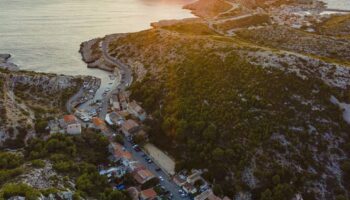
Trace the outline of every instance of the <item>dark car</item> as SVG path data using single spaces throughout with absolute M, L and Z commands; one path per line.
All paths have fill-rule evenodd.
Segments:
M 141 148 L 137 146 L 137 147 L 134 148 L 136 152 L 140 152 L 141 150 Z
M 159 171 L 157 172 L 161 171 L 161 168 L 156 168 L 156 171 Z

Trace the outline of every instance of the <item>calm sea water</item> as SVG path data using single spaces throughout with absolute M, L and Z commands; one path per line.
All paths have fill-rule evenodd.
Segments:
M 112 33 L 137 31 L 149 28 L 149 23 L 163 19 L 170 19 L 190 17 L 192 16 L 189 11 L 181 9 L 184 4 L 189 3 L 194 0 L 0 0 L 0 53 L 10 53 L 14 56 L 13 61 L 23 69 L 77 75 L 75 74 L 93 75 L 98 76 L 105 73 L 94 70 L 87 69 L 85 64 L 81 61 L 81 57 L 78 52 L 80 43 L 91 38 L 99 37 Z M 350 9 L 350 0 L 324 0 L 332 8 Z
M 343 9 L 350 10 L 350 0 L 321 0 L 326 3 L 328 4 L 326 5 L 330 8 L 339 9 Z
M 191 0 L 0 0 L 0 53 L 9 53 L 13 55 L 13 61 L 23 69 L 74 75 L 80 74 L 87 75 L 94 75 L 100 77 L 105 77 L 107 73 L 97 70 L 87 69 L 85 64 L 81 61 L 81 57 L 78 52 L 81 42 L 97 37 L 113 33 L 138 31 L 149 28 L 149 23 L 163 19 L 172 19 L 190 17 L 192 16 L 189 11 L 181 9 L 184 4 L 191 2 Z

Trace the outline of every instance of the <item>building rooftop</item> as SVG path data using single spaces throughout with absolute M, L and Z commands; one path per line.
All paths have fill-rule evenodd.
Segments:
M 122 126 L 124 130 L 125 129 L 127 131 L 128 131 L 134 128 L 139 127 L 139 124 L 135 121 L 131 119 L 127 120 Z
M 72 123 L 76 123 L 77 122 L 77 118 L 73 115 L 65 115 L 63 118 L 64 122 L 68 124 Z
M 132 159 L 132 156 L 130 152 L 126 150 L 123 149 L 123 146 L 117 143 L 113 143 L 114 151 L 114 156 L 118 159 L 122 158 L 130 160 Z
M 155 177 L 153 174 L 153 173 L 146 169 L 142 169 L 138 170 L 135 170 L 133 174 L 134 174 L 134 178 L 138 183 L 142 184 L 151 179 Z
M 153 188 L 151 188 L 141 191 L 141 198 L 144 199 L 153 199 L 157 197 L 157 194 Z

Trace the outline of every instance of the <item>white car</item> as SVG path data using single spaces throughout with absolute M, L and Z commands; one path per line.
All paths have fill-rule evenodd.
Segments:
M 164 178 L 161 176 L 159 176 L 160 181 L 164 181 Z

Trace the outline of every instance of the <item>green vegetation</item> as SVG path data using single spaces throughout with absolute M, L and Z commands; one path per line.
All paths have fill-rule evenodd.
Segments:
M 314 34 L 315 33 L 310 33 L 299 30 L 285 26 L 272 25 L 257 29 L 251 30 L 247 29 L 243 29 L 236 32 L 240 37 L 250 41 L 252 43 L 263 46 L 284 50 L 291 51 L 307 55 L 311 55 L 326 61 L 330 61 L 342 64 L 349 65 L 350 56 L 350 40 L 346 38 L 340 38 Z M 336 31 L 334 32 L 339 33 L 340 31 Z M 298 40 L 297 44 L 295 41 Z
M 319 25 L 318 30 L 319 33 L 332 36 L 342 37 L 346 38 L 350 38 L 350 14 L 346 15 L 336 15 L 327 20 Z
M 32 160 L 31 162 L 33 167 L 37 168 L 41 168 L 45 167 L 45 162 L 42 160 L 38 159 L 36 160 Z
M 194 14 L 198 16 L 205 17 L 203 18 L 210 17 L 214 17 L 232 8 L 232 5 L 231 5 L 225 1 L 221 0 L 201 0 L 185 6 L 186 10 L 187 9 L 193 10 Z
M 289 199 L 298 191 L 309 199 L 313 199 L 315 194 L 307 190 L 308 182 L 316 181 L 319 177 L 307 170 L 311 167 L 319 173 L 324 172 L 325 166 L 306 149 L 314 148 L 320 153 L 329 154 L 326 146 L 330 143 L 324 138 L 310 133 L 316 132 L 320 135 L 332 133 L 349 141 L 349 137 L 346 133 L 350 127 L 344 122 L 338 109 L 328 100 L 332 94 L 342 99 L 346 97 L 344 92 L 331 88 L 316 78 L 304 80 L 294 74 L 272 69 L 267 69 L 249 64 L 227 48 L 225 60 L 209 49 L 202 49 L 199 53 L 191 50 L 188 45 L 182 45 L 181 53 L 186 56 L 184 61 L 169 65 L 157 76 L 147 74 L 143 80 L 132 85 L 132 98 L 142 102 L 146 110 L 152 114 L 154 120 L 146 122 L 151 129 L 150 139 L 158 146 L 169 151 L 178 158 L 176 169 L 189 168 L 206 168 L 210 171 L 205 175 L 208 180 L 217 182 L 214 188 L 216 193 L 220 194 L 233 195 L 238 192 L 248 190 L 252 192 L 254 199 Z M 242 177 L 246 169 L 251 167 L 259 184 L 251 187 Z M 334 187 L 334 195 L 341 195 L 345 192 L 338 186 Z M 330 176 L 327 181 L 331 184 L 336 184 L 334 179 Z M 252 167 L 252 161 L 253 159 L 256 167 Z M 314 110 L 314 106 L 323 108 Z M 286 161 L 280 161 L 282 156 Z M 299 166 L 298 170 L 293 166 Z
M 40 192 L 37 190 L 31 187 L 26 184 L 21 183 L 19 184 L 7 184 L 3 186 L 0 190 L 0 199 L 7 199 L 13 196 L 22 196 L 29 200 L 38 200 L 36 199 L 40 196 Z
M 226 31 L 237 28 L 243 28 L 251 26 L 256 26 L 270 23 L 270 16 L 266 14 L 256 14 L 258 15 L 254 15 L 238 19 L 234 20 L 229 20 L 223 23 L 216 25 L 216 29 L 217 28 L 221 30 Z
M 68 179 L 76 182 L 77 193 L 75 195 L 75 199 L 80 196 L 87 197 L 93 197 L 99 199 L 113 199 L 116 195 L 122 199 L 127 199 L 126 194 L 116 191 L 110 190 L 110 186 L 105 176 L 100 176 L 97 170 L 97 164 L 108 164 L 107 156 L 109 156 L 108 149 L 109 142 L 106 137 L 89 129 L 83 131 L 82 136 L 71 136 L 60 134 L 50 136 L 47 140 L 35 139 L 30 141 L 24 152 L 24 158 L 21 154 L 7 153 L 0 153 L 0 185 L 4 184 L 0 194 L 0 198 L 7 198 L 14 195 L 26 196 L 27 199 L 35 199 L 40 193 L 46 196 L 51 193 L 56 193 L 59 191 L 49 190 L 41 191 L 34 189 L 29 186 L 24 184 L 5 184 L 10 181 L 15 177 L 24 172 L 22 165 L 26 161 L 30 161 L 32 166 L 36 168 L 42 168 L 46 165 L 44 160 L 48 160 L 53 164 L 53 168 L 60 174 L 68 177 Z
M 216 35 L 216 33 L 203 23 L 188 23 L 184 22 L 184 23 L 181 22 L 171 26 L 163 26 L 162 28 L 167 30 L 174 31 L 181 33 L 187 34 L 198 35 Z
M 0 186 L 9 180 L 23 173 L 24 169 L 20 166 L 22 165 L 24 161 L 23 156 L 19 155 L 21 154 L 14 153 L 0 152 Z

